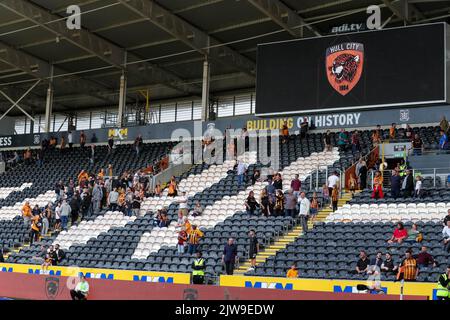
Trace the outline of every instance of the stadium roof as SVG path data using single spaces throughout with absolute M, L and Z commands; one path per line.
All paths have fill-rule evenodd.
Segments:
M 450 2 L 435 0 L 408 0 L 408 11 L 403 0 L 302 0 L 45 0 L 0 0 L 0 89 L 15 100 L 20 97 L 39 80 L 41 80 L 19 104 L 28 112 L 42 113 L 45 109 L 45 101 L 49 78 L 52 73 L 55 96 L 53 111 L 68 113 L 72 110 L 117 105 L 119 98 L 119 80 L 122 72 L 126 72 L 128 81 L 127 103 L 134 103 L 139 97 L 137 90 L 148 89 L 152 100 L 174 99 L 201 95 L 203 64 L 206 54 L 211 62 L 211 95 L 252 89 L 255 85 L 256 53 L 257 44 L 261 43 L 330 34 L 335 26 L 365 23 L 368 16 L 366 10 L 369 5 L 380 5 L 382 20 L 386 27 L 448 20 L 450 16 Z M 80 6 L 82 30 L 70 30 L 66 27 L 67 7 L 75 4 Z M 0 111 L 5 112 L 12 105 L 4 96 L 0 96 Z

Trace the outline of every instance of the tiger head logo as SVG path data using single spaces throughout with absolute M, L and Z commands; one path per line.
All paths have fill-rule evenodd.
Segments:
M 326 67 L 327 77 L 330 84 L 337 92 L 344 96 L 351 91 L 358 82 L 361 77 L 364 57 L 364 46 L 359 43 L 341 43 L 343 44 L 335 45 L 327 49 L 326 54 Z

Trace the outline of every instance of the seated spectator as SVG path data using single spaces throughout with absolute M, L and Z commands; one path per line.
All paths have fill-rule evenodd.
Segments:
M 382 191 L 383 182 L 383 178 L 380 171 L 375 172 L 375 176 L 373 181 L 374 187 L 373 185 L 373 190 L 371 198 L 376 199 L 380 199 L 384 198 L 383 189 Z
M 347 150 L 347 146 L 349 141 L 348 136 L 344 129 L 342 128 L 338 136 L 338 144 L 337 142 L 340 151 L 345 151 Z
M 449 221 L 448 219 L 447 224 L 443 229 L 442 233 L 443 237 L 444 249 L 447 253 L 450 253 L 450 219 Z
M 203 208 L 199 201 L 197 200 L 193 209 L 191 213 L 194 217 L 200 216 L 203 212 Z
M 398 267 L 393 261 L 392 256 L 390 253 L 386 253 L 385 256 L 385 260 L 382 264 L 380 268 L 382 272 L 390 273 L 394 273 L 397 271 Z
M 252 182 L 252 184 L 253 186 L 256 182 L 261 180 L 260 172 L 259 170 L 255 170 L 251 178 Z
M 411 228 L 411 229 L 408 230 L 408 237 L 403 241 L 411 243 L 417 242 L 421 242 L 423 239 L 422 233 L 419 232 L 418 227 L 415 223 L 414 223 Z
M 420 253 L 414 258 L 417 260 L 417 264 L 419 268 L 419 269 L 431 267 L 429 266 L 436 267 L 436 263 L 432 255 L 427 252 L 427 248 L 426 246 L 422 246 Z
M 170 224 L 170 220 L 169 222 L 167 214 L 163 213 L 162 215 L 161 213 L 159 224 L 158 222 L 158 227 L 161 228 L 167 228 Z
M 23 158 L 26 165 L 30 165 L 32 160 L 32 154 L 30 148 L 28 148 L 24 153 L 24 154 Z
M 450 209 L 448 209 L 447 214 L 444 218 L 443 223 L 444 228 L 446 226 L 448 221 L 450 221 Z
M 360 131 L 356 130 L 352 133 L 351 138 L 352 153 L 361 152 L 361 150 L 360 139 L 359 132 Z
M 382 252 L 378 251 L 376 257 L 371 259 L 370 262 L 370 267 L 368 273 L 373 274 L 376 268 L 381 268 L 382 263 L 383 265 Z
M 298 278 L 298 270 L 296 265 L 294 262 L 290 268 L 287 273 L 286 277 L 289 278 Z
M 319 203 L 318 198 L 316 192 L 313 192 L 313 195 L 310 201 L 310 214 L 311 222 L 314 222 L 315 218 L 316 219 L 319 209 Z
M 367 256 L 367 254 L 363 249 L 360 253 L 358 262 L 356 267 L 354 273 L 359 274 L 366 274 L 368 270 L 369 264 L 370 262 Z
M 413 131 L 409 124 L 406 125 L 405 135 L 406 139 L 408 139 L 410 141 L 414 140 L 415 136 L 414 137 Z
M 254 192 L 252 191 L 250 191 L 248 196 L 244 204 L 246 208 L 247 214 L 252 215 L 254 215 L 257 208 L 261 206 L 259 204 L 256 200 L 254 196 Z
M 404 227 L 403 223 L 402 222 L 398 222 L 397 224 L 397 228 L 394 231 L 392 236 L 388 241 L 388 243 L 402 243 L 408 236 L 408 232 Z
M 416 181 L 414 195 L 413 197 L 416 198 L 422 198 L 424 193 L 424 190 L 422 188 L 422 177 L 420 176 L 416 176 Z
M 154 196 L 157 197 L 161 197 L 162 193 L 162 189 L 160 183 L 158 182 L 155 187 L 154 190 Z
M 415 133 L 414 138 L 412 141 L 413 155 L 422 155 L 423 149 L 423 142 L 421 138 L 420 138 L 418 134 L 416 134 Z
M 277 173 L 274 177 L 273 183 L 272 184 L 276 191 L 277 190 L 283 190 L 282 179 L 281 174 L 279 173 Z
M 52 266 L 52 258 L 50 254 L 48 252 L 45 256 L 44 261 L 42 265 L 42 270 L 47 270 L 49 266 Z
M 178 188 L 177 183 L 175 177 L 176 176 L 172 176 L 170 182 L 169 181 L 168 192 L 168 196 L 173 197 L 177 196 L 178 192 Z

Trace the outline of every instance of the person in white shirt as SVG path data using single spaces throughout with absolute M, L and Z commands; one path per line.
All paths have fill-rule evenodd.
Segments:
M 68 137 L 68 144 L 70 149 L 72 149 L 73 143 L 73 133 L 70 131 L 69 130 Z
M 416 198 L 421 198 L 423 193 L 422 186 L 422 180 L 421 176 L 417 176 L 416 179 L 416 183 L 415 187 L 414 196 Z
M 444 238 L 443 243 L 444 241 L 444 250 L 448 253 L 450 253 L 450 219 L 449 221 L 448 219 L 447 224 L 443 229 L 442 234 Z
M 307 233 L 308 228 L 307 225 L 308 218 L 310 211 L 310 202 L 306 196 L 304 192 L 303 191 L 300 195 L 298 202 L 299 204 L 299 215 L 300 221 L 303 231 L 303 233 Z
M 56 218 L 55 225 L 55 230 L 60 231 L 61 221 L 61 203 L 59 202 L 56 207 L 55 210 L 55 220 Z
M 240 185 L 244 183 L 244 175 L 247 169 L 247 164 L 242 161 L 239 161 L 237 167 L 237 172 L 239 186 Z
M 72 300 L 86 300 L 89 292 L 89 285 L 84 275 L 80 276 L 80 280 L 77 284 L 75 288 L 75 289 L 70 290 L 70 293 Z
M 332 175 L 328 177 L 327 184 L 327 186 L 329 190 L 330 199 L 331 199 L 332 192 L 335 186 L 338 185 L 339 188 L 340 186 L 339 184 L 340 180 L 336 171 L 334 171 Z M 332 208 L 332 202 L 330 201 L 330 208 Z
M 186 192 L 182 192 L 182 196 L 178 199 L 179 207 L 180 212 L 184 215 L 182 216 L 187 216 L 188 212 L 188 209 L 187 204 L 188 200 L 186 196 Z

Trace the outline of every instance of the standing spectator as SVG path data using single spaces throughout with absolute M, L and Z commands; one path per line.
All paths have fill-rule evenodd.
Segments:
M 64 153 L 66 149 L 66 140 L 64 136 L 62 136 L 61 139 L 60 145 L 60 149 L 61 153 Z
M 258 202 L 256 200 L 254 196 L 254 192 L 252 191 L 250 191 L 248 196 L 244 204 L 246 208 L 247 214 L 252 215 L 254 215 L 256 209 L 260 206 Z
M 450 265 L 446 268 L 446 272 L 440 275 L 438 280 L 438 284 L 436 292 L 437 299 L 440 300 L 450 300 Z
M 52 265 L 57 265 L 61 263 L 62 259 L 63 261 L 65 257 L 65 252 L 61 249 L 59 244 L 56 244 L 55 247 L 54 254 L 56 262 Z
M 383 189 L 382 191 L 383 183 L 383 179 L 382 175 L 380 171 L 377 171 L 373 180 L 373 190 L 371 198 L 376 199 L 382 199 L 384 198 Z
M 202 252 L 196 252 L 196 259 L 193 261 L 192 266 L 192 272 L 193 284 L 201 285 L 204 284 L 205 272 L 206 267 L 205 260 L 202 256 Z
M 398 280 L 404 279 L 406 281 L 416 281 L 416 280 L 419 270 L 417 267 L 417 261 L 412 256 L 412 251 L 408 249 L 405 253 L 405 258 L 401 263 L 399 267 L 399 271 L 397 277 Z
M 114 135 L 110 135 L 110 136 L 108 140 L 108 154 L 111 154 L 113 150 L 114 146 Z
M 390 273 L 394 273 L 397 271 L 398 267 L 399 266 L 395 265 L 394 261 L 393 261 L 391 253 L 387 252 L 385 255 L 385 260 L 382 264 L 380 269 L 381 269 L 382 272 Z
M 237 166 L 236 171 L 237 169 L 238 184 L 241 185 L 243 184 L 245 180 L 245 176 L 247 169 L 248 168 L 246 163 L 241 160 L 239 160 Z
M 256 257 L 259 251 L 259 244 L 258 240 L 256 236 L 255 230 L 251 229 L 249 233 L 249 257 L 251 266 L 250 266 L 249 270 L 255 270 L 256 266 Z
M 285 216 L 289 216 L 290 217 L 295 218 L 296 210 L 297 199 L 298 199 L 294 194 L 292 189 L 289 189 L 287 194 L 285 198 Z
M 337 171 L 334 171 L 333 174 L 328 177 L 327 181 L 328 183 L 329 195 L 332 196 L 332 193 L 335 186 L 339 186 L 340 179 L 339 179 Z M 330 203 L 330 208 L 332 208 L 332 203 Z
M 440 132 L 439 149 L 443 150 L 447 149 L 448 145 L 448 138 L 446 132 L 445 133 L 442 129 Z
M 389 139 L 394 140 L 396 139 L 396 123 L 392 123 L 390 128 L 389 129 Z
M 298 197 L 301 189 L 301 181 L 299 179 L 299 175 L 297 174 L 295 174 L 294 178 L 291 182 L 291 188 L 295 197 Z
M 407 230 L 405 229 L 403 224 L 402 222 L 398 222 L 397 224 L 397 228 L 394 231 L 392 236 L 388 241 L 388 243 L 398 243 L 400 244 L 407 238 L 408 234 Z
M 134 216 L 138 217 L 140 216 L 140 212 L 142 200 L 140 196 L 138 191 L 135 191 L 132 202 L 132 211 Z
M 84 147 L 86 143 L 86 136 L 83 130 L 82 132 L 81 130 L 79 140 L 81 148 L 85 148 Z
M 80 205 L 80 200 L 78 192 L 78 190 L 72 197 L 70 201 L 71 213 L 71 220 L 72 226 L 75 225 L 79 217 Z
M 55 208 L 55 231 L 61 231 L 61 202 L 58 202 Z
M 40 213 L 40 217 L 42 225 L 41 231 L 41 235 L 44 236 L 46 236 L 48 234 L 49 226 L 49 220 L 46 215 L 46 211 L 44 211 Z
M 302 123 L 300 125 L 300 138 L 303 139 L 306 137 L 309 127 L 308 118 L 306 117 L 304 117 Z
M 183 254 L 185 251 L 186 244 L 188 237 L 187 232 L 186 234 L 186 229 L 183 225 L 178 235 L 178 239 L 177 250 L 179 254 Z
M 40 217 L 38 216 L 33 216 L 31 219 L 30 241 L 30 246 L 35 241 L 39 241 L 40 233 L 40 226 L 41 228 Z
M 299 203 L 299 215 L 300 221 L 302 228 L 304 234 L 306 234 L 308 229 L 308 225 L 307 223 L 310 210 L 310 202 L 306 197 L 305 192 L 302 192 L 298 201 Z
M 328 190 L 327 184 L 324 184 L 322 187 L 322 192 L 323 204 L 325 207 L 325 204 L 331 204 L 329 189 Z
M 202 231 L 198 229 L 196 225 L 192 224 L 191 229 L 188 235 L 188 243 L 189 241 L 188 251 L 191 255 L 197 251 L 198 246 L 201 239 L 204 235 Z
M 115 211 L 117 210 L 117 206 L 119 195 L 118 191 L 117 193 L 117 188 L 113 188 L 113 190 L 109 193 L 108 200 L 108 204 L 109 208 L 111 211 Z
M 444 131 L 442 132 L 447 133 L 449 130 L 449 124 L 445 116 L 444 116 L 441 118 L 440 125 L 439 124 L 441 131 Z
M 260 197 L 260 201 L 261 213 L 266 217 L 267 217 L 272 214 L 271 213 L 270 208 L 270 204 L 269 197 L 265 188 L 261 190 Z
M 90 150 L 90 161 L 91 165 L 94 165 L 95 163 L 95 146 L 96 145 L 92 144 Z
M 172 176 L 170 182 L 169 181 L 168 192 L 168 196 L 173 197 L 177 196 L 178 192 L 178 188 L 175 176 Z
M 370 261 L 369 260 L 367 254 L 364 250 L 361 250 L 360 252 L 359 259 L 356 266 L 355 271 L 354 273 L 359 274 L 365 274 L 367 273 Z
M 71 150 L 73 146 L 73 135 L 72 131 L 69 131 L 68 134 L 68 141 L 69 149 Z
M 186 192 L 183 191 L 181 197 L 180 196 L 177 202 L 179 203 L 179 207 L 180 213 L 181 211 L 183 215 L 186 216 L 188 215 L 188 209 L 187 205 L 188 199 L 186 195 Z
M 405 172 L 405 176 L 402 183 L 402 188 L 403 196 L 404 198 L 408 198 L 412 196 L 414 192 L 414 180 L 410 170 L 407 169 Z
M 293 263 L 287 273 L 286 277 L 289 278 L 298 278 L 298 269 L 295 263 Z
M 381 127 L 380 125 L 377 125 L 376 129 L 373 131 L 372 136 L 372 141 L 374 146 L 376 146 L 380 144 L 382 140 L 382 136 Z
M 409 124 L 407 124 L 405 132 L 406 132 L 406 138 L 410 141 L 414 140 L 413 130 L 412 129 Z
M 283 193 L 282 190 L 278 189 L 277 189 L 276 193 L 274 210 L 275 214 L 276 217 L 284 216 L 284 206 L 285 198 Z
M 349 141 L 348 136 L 345 130 L 345 129 L 342 128 L 338 136 L 338 143 L 339 151 L 345 151 L 347 150 L 347 146 Z
M 360 168 L 359 173 L 360 189 L 362 190 L 366 189 L 367 185 L 367 179 L 368 169 L 365 161 L 363 161 Z
M 338 209 L 339 193 L 339 189 L 337 185 L 335 185 L 332 191 L 331 196 L 332 204 L 332 208 L 333 212 L 337 211 Z
M 416 175 L 416 181 L 414 193 L 414 198 L 422 198 L 424 192 L 422 188 L 422 178 L 419 174 L 417 177 Z
M 260 181 L 261 177 L 260 175 L 260 171 L 259 170 L 255 170 L 254 173 L 251 178 L 252 182 L 252 186 L 253 185 L 258 181 Z
M 278 173 L 274 176 L 273 186 L 275 190 L 283 190 L 282 179 L 281 175 L 282 174 Z
M 61 218 L 61 222 L 62 230 L 65 230 L 67 226 L 70 213 L 71 213 L 71 209 L 70 205 L 65 201 L 67 200 L 63 200 L 61 206 L 61 212 L 60 214 Z
M 318 198 L 316 192 L 313 192 L 313 195 L 310 201 L 310 212 L 311 220 L 313 223 L 318 213 L 319 207 L 319 203 Z
M 350 173 L 348 182 L 349 186 L 349 189 L 352 194 L 353 196 L 357 188 L 357 181 L 354 174 L 352 173 Z
M 417 265 L 419 269 L 426 268 L 427 268 L 431 265 L 432 267 L 436 267 L 437 266 L 435 261 L 432 255 L 427 252 L 427 247 L 422 245 L 420 253 L 415 257 L 417 261 Z
M 92 198 L 91 194 L 86 189 L 83 191 L 81 203 L 82 217 L 85 217 L 89 215 L 90 214 L 89 210 L 91 206 Z
M 70 290 L 70 293 L 72 300 L 87 300 L 87 298 L 89 291 L 89 285 L 84 275 L 82 275 L 81 277 L 80 275 L 80 280 L 77 284 L 75 288 L 75 289 Z
M 325 150 L 329 152 L 333 150 L 332 149 L 331 134 L 330 130 L 327 130 L 326 135 L 325 133 L 324 138 Z
M 287 121 L 284 121 L 281 132 L 282 140 L 282 142 L 283 144 L 287 142 L 289 137 L 289 131 L 287 123 Z
M 222 258 L 222 262 L 225 266 L 225 270 L 227 275 L 233 275 L 234 267 L 236 263 L 238 260 L 238 255 L 237 246 L 234 242 L 234 238 L 229 238 L 227 243 L 224 248 Z
M 392 170 L 391 179 L 391 194 L 392 198 L 396 199 L 400 197 L 401 179 L 399 175 L 397 170 Z
M 100 210 L 101 205 L 101 201 L 103 197 L 103 192 L 101 188 L 98 184 L 99 183 L 95 183 L 92 192 L 92 198 L 93 210 L 96 215 Z
M 352 153 L 355 154 L 357 153 L 355 152 L 361 152 L 361 147 L 360 142 L 359 131 L 357 130 L 355 130 L 352 135 L 351 137 Z
M 450 253 L 450 219 L 448 222 L 447 220 L 447 224 L 443 229 L 442 233 L 443 237 L 444 249 L 447 253 Z
M 420 138 L 418 134 L 416 134 L 415 133 L 414 138 L 412 141 L 413 155 L 417 156 L 422 155 L 423 149 L 423 142 L 421 138 Z
M 142 135 L 140 133 L 136 138 L 134 143 L 135 151 L 136 149 L 136 154 L 139 158 L 140 153 L 142 149 L 143 143 Z

